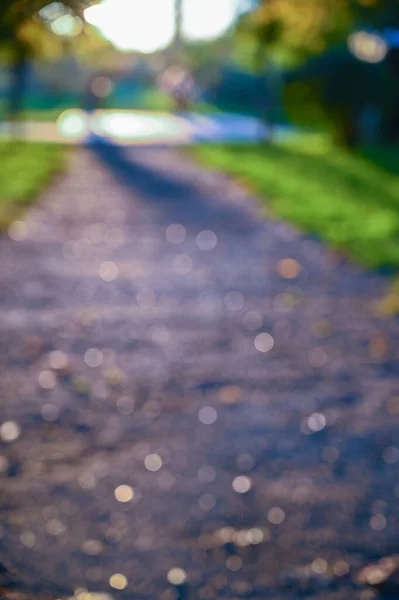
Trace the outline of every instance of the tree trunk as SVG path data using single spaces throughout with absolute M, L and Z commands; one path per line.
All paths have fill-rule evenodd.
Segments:
M 9 105 L 8 109 L 11 128 L 11 134 L 14 139 L 23 138 L 25 133 L 22 119 L 27 83 L 27 79 L 29 66 L 28 57 L 28 51 L 25 45 L 15 40 L 13 50 L 12 78 L 9 97 Z
M 177 63 L 181 59 L 182 45 L 182 29 L 183 7 L 183 0 L 175 0 L 175 32 L 172 47 L 173 45 L 175 59 Z
M 268 127 L 268 141 L 272 142 L 274 134 L 273 127 L 270 117 L 270 98 L 262 99 L 262 106 L 260 106 L 260 114 L 259 116 L 261 121 L 260 136 L 260 142 L 263 142 L 262 135 L 264 126 Z M 267 50 L 263 40 L 259 39 L 255 49 L 254 62 L 255 71 L 258 76 L 265 79 L 266 64 L 267 58 Z M 258 97 L 255 100 L 258 106 Z M 258 96 L 258 87 L 256 91 Z
M 355 115 L 353 115 L 351 111 L 343 108 L 331 110 L 330 115 L 331 121 L 333 124 L 333 140 L 336 145 L 347 148 L 353 148 L 359 145 L 359 138 L 356 126 Z

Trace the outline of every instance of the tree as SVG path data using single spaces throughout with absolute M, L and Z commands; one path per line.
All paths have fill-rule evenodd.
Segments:
M 85 0 L 65 0 L 61 3 L 54 3 L 49 0 L 3 0 L 2 11 L 0 18 L 0 39 L 3 46 L 5 45 L 10 58 L 12 75 L 9 98 L 9 117 L 11 122 L 17 124 L 23 108 L 30 57 L 40 54 L 46 44 L 58 38 L 46 25 L 46 21 L 44 9 L 52 5 L 56 5 L 83 19 L 83 11 L 86 5 Z M 16 133 L 21 133 L 20 127 L 16 126 Z
M 328 46 L 341 40 L 346 34 L 350 27 L 353 16 L 350 0 L 304 0 L 299 3 L 295 0 L 261 0 L 255 10 L 243 17 L 240 28 L 242 35 L 251 37 L 256 43 L 255 59 L 259 69 L 263 66 L 265 55 L 278 54 L 288 63 L 297 63 L 303 61 L 311 55 L 320 53 Z
M 300 0 L 260 0 L 254 10 L 242 17 L 238 33 L 242 38 L 256 42 L 258 56 L 261 64 L 265 54 L 276 53 L 283 57 L 286 63 L 293 65 L 303 62 L 311 56 L 323 53 L 330 47 L 346 41 L 348 35 L 355 29 L 371 29 L 382 30 L 388 27 L 399 28 L 399 0 Z
M 357 146 L 369 138 L 369 141 L 387 140 L 395 133 L 392 127 L 399 100 L 399 87 L 392 76 L 387 61 L 373 64 L 356 59 L 346 46 L 332 48 L 321 54 L 310 59 L 305 65 L 286 74 L 285 103 L 290 117 L 296 122 L 304 126 L 321 128 L 330 132 L 336 144 L 347 147 Z
M 345 145 L 352 145 L 357 141 L 355 117 L 367 107 L 367 98 L 373 98 L 372 89 L 365 94 L 368 80 L 371 88 L 376 85 L 379 91 L 378 106 L 384 106 L 386 101 L 397 97 L 391 82 L 385 68 L 375 69 L 362 63 L 349 54 L 347 47 L 348 36 L 356 30 L 373 30 L 382 31 L 388 26 L 399 27 L 398 0 L 300 0 L 260 0 L 255 10 L 243 18 L 240 28 L 240 35 L 253 43 L 255 68 L 261 72 L 277 57 L 292 69 L 305 66 L 305 70 L 298 70 L 295 78 L 297 82 L 292 94 L 298 107 L 302 100 L 302 107 L 312 117 L 317 116 L 327 118 L 333 126 L 335 138 Z M 362 92 L 353 97 L 350 89 L 355 87 L 360 91 L 360 84 L 353 85 L 358 78 L 363 78 Z M 378 104 L 370 99 L 370 106 Z M 382 90 L 388 96 L 382 99 Z M 338 48 L 347 48 L 343 53 Z M 311 98 L 316 101 L 310 105 Z M 391 63 L 395 62 L 392 54 Z

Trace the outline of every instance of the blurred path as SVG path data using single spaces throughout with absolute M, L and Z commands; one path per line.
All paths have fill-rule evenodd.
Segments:
M 398 521 L 398 320 L 378 321 L 371 312 L 371 301 L 383 292 L 383 279 L 337 260 L 314 241 L 302 238 L 283 222 L 261 219 L 256 203 L 224 176 L 207 172 L 170 150 L 99 146 L 91 153 L 82 149 L 72 156 L 70 171 L 45 193 L 42 203 L 0 240 L 2 261 L 0 315 L 1 347 L 1 442 L 0 563 L 0 588 L 12 582 L 35 597 L 61 598 L 83 588 L 121 598 L 165 600 L 227 598 L 347 600 L 364 598 L 353 582 L 357 569 L 371 558 L 397 551 Z

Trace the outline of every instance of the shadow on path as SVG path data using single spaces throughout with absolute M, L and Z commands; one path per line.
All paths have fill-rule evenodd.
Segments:
M 194 229 L 198 231 L 202 228 L 212 228 L 222 225 L 224 229 L 235 234 L 253 232 L 254 228 L 259 230 L 259 224 L 243 209 L 228 203 L 212 202 L 212 196 L 202 194 L 192 183 L 181 180 L 172 175 L 166 176 L 160 169 L 150 168 L 140 160 L 140 148 L 125 148 L 99 140 L 92 146 L 92 150 L 120 182 L 124 184 L 127 188 L 150 203 L 157 211 L 166 224 L 174 223 L 182 223 L 189 231 Z M 155 154 L 161 148 L 153 148 Z

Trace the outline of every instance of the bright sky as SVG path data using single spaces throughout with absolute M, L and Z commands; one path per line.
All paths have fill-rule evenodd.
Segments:
M 167 47 L 173 38 L 175 27 L 175 21 L 174 10 L 175 0 L 103 0 L 100 4 L 88 8 L 85 12 L 85 18 L 89 23 L 98 27 L 105 37 L 121 50 L 134 50 L 146 53 L 150 53 Z M 238 0 L 183 0 L 183 18 L 182 29 L 184 37 L 194 40 L 203 40 L 216 38 L 225 32 L 232 23 L 237 14 Z

